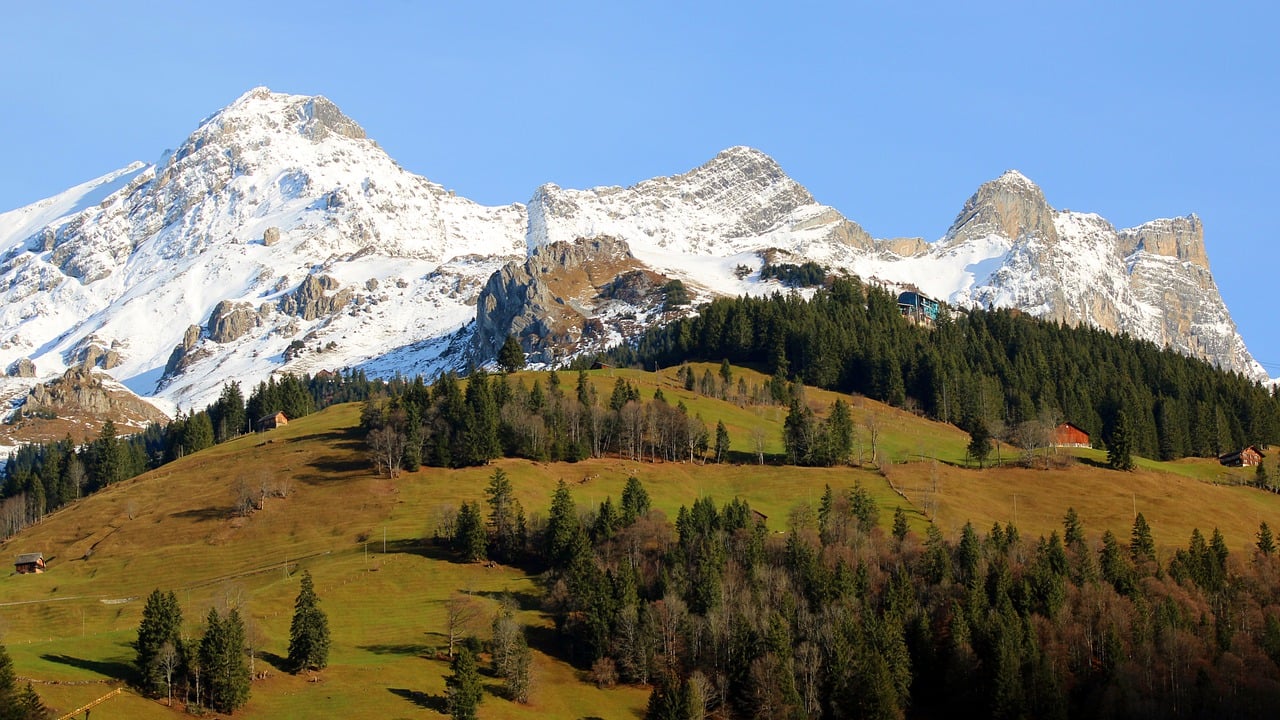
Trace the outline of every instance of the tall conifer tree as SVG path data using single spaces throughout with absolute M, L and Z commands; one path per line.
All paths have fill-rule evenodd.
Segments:
M 326 667 L 330 641 L 329 629 L 326 614 L 319 607 L 319 599 L 315 592 L 312 578 L 308 570 L 303 572 L 300 590 L 295 602 L 295 609 L 290 628 L 290 641 L 288 653 L 288 662 L 295 672 L 311 669 L 319 670 Z

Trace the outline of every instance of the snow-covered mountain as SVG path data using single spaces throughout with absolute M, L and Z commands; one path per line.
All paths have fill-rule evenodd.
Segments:
M 204 121 L 188 139 L 153 166 L 138 163 L 35 205 L 0 216 L 0 365 L 30 357 L 39 378 L 53 376 L 90 358 L 135 391 L 170 409 L 204 405 L 227 379 L 254 383 L 281 366 L 292 342 L 304 344 L 289 353 L 289 367 L 312 371 L 371 361 L 376 368 L 416 369 L 416 344 L 445 337 L 475 317 L 471 306 L 481 284 L 507 260 L 524 256 L 526 219 L 523 206 L 483 207 L 401 168 L 325 98 L 275 94 L 259 87 Z M 253 311 L 228 324 L 209 315 L 224 302 Z M 321 296 L 297 298 L 318 286 Z M 175 345 L 186 349 L 173 365 Z M 12 396 L 20 383 L 6 382 Z
M 981 187 L 940 241 L 879 240 L 816 199 L 766 155 L 750 148 L 733 147 L 686 174 L 648 180 L 629 188 L 570 190 L 548 185 L 537 189 L 528 205 L 480 206 L 400 167 L 324 97 L 286 96 L 259 87 L 204 121 L 181 145 L 154 164 L 136 163 L 0 218 L 0 366 L 10 372 L 0 383 L 5 398 L 23 397 L 35 382 L 80 366 L 96 366 L 166 410 L 208 404 L 228 379 L 250 386 L 282 368 L 301 372 L 359 366 L 376 375 L 425 372 L 467 363 L 467 349 L 493 345 L 470 342 L 481 292 L 494 274 L 507 267 L 507 279 L 535 275 L 556 288 L 556 267 L 511 270 L 532 258 L 574 257 L 582 277 L 597 285 L 599 272 L 580 251 L 534 252 L 555 242 L 607 236 L 619 273 L 625 268 L 640 285 L 614 285 L 607 302 L 573 301 L 582 322 L 667 278 L 682 279 L 695 297 L 773 291 L 777 283 L 758 279 L 762 259 L 817 262 L 891 284 L 912 286 L 953 303 L 1018 307 L 1033 314 L 1130 332 L 1262 379 L 1265 375 L 1242 343 L 1209 273 L 1200 221 L 1192 215 L 1119 231 L 1096 215 L 1053 210 L 1033 183 L 1013 171 Z M 646 289 L 644 318 L 655 296 Z

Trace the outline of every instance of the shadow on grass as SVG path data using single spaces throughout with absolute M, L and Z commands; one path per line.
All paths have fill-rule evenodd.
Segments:
M 435 543 L 428 539 L 410 539 L 391 540 L 386 543 L 387 553 L 401 553 L 417 555 L 428 559 L 460 564 L 473 564 L 468 561 L 464 561 L 460 555 L 454 552 L 444 545 Z
M 173 518 L 192 519 L 199 522 L 216 521 L 226 519 L 235 515 L 235 508 L 231 507 L 208 507 L 206 508 L 194 509 L 171 513 L 169 517 Z
M 133 663 L 116 660 L 108 660 L 104 661 L 81 658 L 63 654 L 42 654 L 41 658 L 47 661 L 67 665 L 99 674 L 117 680 L 131 684 L 139 680 Z
M 430 657 L 432 653 L 432 646 L 419 643 L 406 643 L 402 644 L 377 644 L 356 646 L 360 649 L 378 655 L 396 655 L 426 657 Z
M 258 657 L 277 671 L 283 673 L 291 672 L 291 668 L 287 658 L 271 652 L 265 651 L 260 651 Z
M 361 455 L 340 454 L 319 457 L 308 463 L 308 467 L 315 469 L 319 474 L 302 475 L 299 479 L 304 482 L 313 485 L 325 482 L 345 479 L 337 476 L 363 472 L 373 475 L 374 469 L 371 462 Z
M 402 688 L 388 688 L 389 692 L 412 703 L 420 708 L 434 711 L 443 714 L 448 714 L 448 706 L 447 699 L 442 695 L 434 695 L 429 693 Z
M 542 609 L 542 599 L 538 594 L 527 591 L 477 591 L 476 595 L 498 601 L 508 598 L 512 600 L 520 611 L 536 611 Z

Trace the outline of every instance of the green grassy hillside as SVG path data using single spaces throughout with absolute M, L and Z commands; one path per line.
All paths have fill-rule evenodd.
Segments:
M 962 432 L 868 400 L 851 403 L 867 459 L 869 423 L 878 427 L 878 444 L 893 464 L 885 468 L 801 468 L 756 464 L 749 448 L 752 429 L 764 428 L 769 453 L 780 453 L 783 409 L 771 406 L 738 406 L 683 390 L 671 369 L 656 373 L 604 369 L 590 374 L 603 398 L 619 376 L 639 385 L 646 399 L 660 386 L 670 402 L 682 401 L 712 427 L 722 419 L 730 431 L 737 464 L 640 463 L 607 457 L 573 464 L 502 460 L 489 467 L 455 470 L 425 469 L 390 480 L 373 476 L 358 433 L 359 405 L 336 406 L 271 432 L 221 444 L 72 504 L 4 544 L 5 557 L 41 550 L 50 563 L 43 576 L 0 576 L 0 630 L 20 676 L 31 678 L 47 704 L 65 712 L 132 680 L 132 646 L 144 599 L 155 588 L 176 590 L 192 637 L 210 606 L 238 605 L 249 620 L 259 678 L 243 714 L 252 717 L 434 717 L 444 711 L 444 601 L 462 591 L 484 607 L 472 630 L 484 638 L 500 595 L 517 598 L 536 656 L 531 704 L 515 705 L 490 692 L 481 709 L 482 717 L 633 717 L 644 709 L 649 690 L 630 686 L 599 691 L 554 650 L 549 621 L 540 611 L 537 580 L 514 568 L 458 563 L 450 554 L 427 542 L 446 510 L 479 499 L 495 466 L 506 470 L 535 525 L 559 480 L 568 482 L 581 511 L 612 495 L 616 501 L 628 476 L 640 477 L 658 509 L 668 514 L 704 495 L 723 503 L 738 495 L 769 517 L 769 530 L 783 531 L 791 507 L 818 500 L 827 484 L 842 490 L 861 480 L 882 506 L 881 522 L 887 526 L 896 505 L 908 510 L 915 530 L 923 530 L 927 509 L 950 537 L 969 519 L 980 529 L 1015 519 L 1025 536 L 1055 530 L 1068 506 L 1075 506 L 1092 537 L 1108 527 L 1126 538 L 1135 507 L 1146 514 L 1162 546 L 1183 545 L 1193 527 L 1220 527 L 1233 551 L 1249 545 L 1261 519 L 1280 526 L 1280 497 L 1245 487 L 1212 484 L 1224 470 L 1208 461 L 1145 463 L 1133 474 L 1101 469 L 1092 450 L 1077 463 L 1049 471 L 1012 468 L 979 471 L 960 467 L 968 437 Z M 329 668 L 311 678 L 282 671 L 299 569 L 310 570 L 334 634 Z M 177 711 L 126 693 L 95 710 L 93 717 L 172 717 Z M 245 518 L 234 512 L 241 487 L 257 494 L 261 487 L 287 490 Z M 811 389 L 806 399 L 823 413 L 836 395 Z M 742 369 L 751 384 L 768 379 Z

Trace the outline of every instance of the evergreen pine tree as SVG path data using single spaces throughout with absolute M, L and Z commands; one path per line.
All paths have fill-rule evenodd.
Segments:
M 726 427 L 722 421 L 718 420 L 715 433 L 715 445 L 714 447 L 716 462 L 719 463 L 723 462 L 729 450 L 730 444 L 730 438 Z
M 20 716 L 12 710 L 18 707 L 18 701 L 19 693 L 16 674 L 14 670 L 12 661 L 4 646 L 0 644 L 0 719 L 16 718 Z
M 303 571 L 300 590 L 295 602 L 295 609 L 290 628 L 290 640 L 288 654 L 288 663 L 295 673 L 303 670 L 312 669 L 318 670 L 326 667 L 330 640 L 327 616 L 318 606 L 319 601 L 314 589 L 313 581 L 309 571 Z
M 1275 545 L 1272 531 L 1264 520 L 1260 525 L 1257 535 L 1257 551 L 1263 555 L 1269 557 L 1275 554 Z
M 206 685 L 209 705 L 220 712 L 231 714 L 248 700 L 251 680 L 246 658 L 244 625 L 238 611 L 233 608 L 223 619 L 213 607 L 207 618 L 207 628 L 199 649 L 199 662 Z
M 480 512 L 478 503 L 468 503 L 464 502 L 458 514 L 455 527 L 454 548 L 468 561 L 478 561 L 486 558 L 487 537 Z
M 830 460 L 833 464 L 845 464 L 848 460 L 852 451 L 854 435 L 854 426 L 851 412 L 847 403 L 840 397 L 833 403 L 830 415 L 827 421 L 827 437 L 829 446 Z
M 909 530 L 906 515 L 900 506 L 897 506 L 894 513 L 892 531 L 893 536 L 900 541 L 904 540 Z
M 505 470 L 497 468 L 491 476 L 486 492 L 489 509 L 489 523 L 493 532 L 490 555 L 505 562 L 513 560 L 519 548 L 520 542 L 518 535 L 518 519 L 523 513 L 520 503 L 515 497 L 512 484 Z
M 94 443 L 94 479 L 98 487 L 105 487 L 124 479 L 124 460 L 122 450 L 116 435 L 116 429 L 112 420 L 108 419 L 101 428 L 98 438 Z
M 967 447 L 967 452 L 970 458 L 977 463 L 979 468 L 984 467 L 985 462 L 991 451 L 990 433 L 985 421 L 981 419 L 974 420 L 973 428 L 970 433 L 970 441 Z
M 1133 456 L 1133 435 L 1132 430 L 1127 412 L 1122 409 L 1117 414 L 1108 443 L 1108 464 L 1113 469 L 1126 471 L 1134 469 Z
M 483 698 L 483 689 L 475 656 L 465 645 L 459 651 L 453 662 L 453 674 L 446 679 L 447 704 L 449 715 L 455 720 L 474 720 L 477 716 L 478 707 Z
M 647 492 L 638 478 L 629 476 L 621 497 L 621 504 L 622 524 L 628 526 L 634 523 L 636 519 L 648 513 L 650 508 L 650 500 Z
M 464 459 L 462 464 L 473 465 L 485 464 L 500 455 L 501 447 L 498 437 L 498 409 L 492 395 L 488 374 L 481 370 L 477 370 L 469 377 L 465 395 L 466 410 L 463 414 L 464 427 L 462 452 L 458 454 Z
M 1085 539 L 1082 526 L 1074 507 L 1069 507 L 1063 521 L 1064 527 L 1064 542 L 1067 547 L 1077 551 L 1083 549 L 1085 545 Z
M 166 679 L 161 656 L 165 644 L 169 642 L 181 655 L 182 641 L 181 633 L 182 617 L 181 610 L 173 590 L 165 594 L 156 589 L 149 595 L 143 610 L 136 643 L 136 662 L 144 691 L 156 694 L 164 691 Z
M 582 532 L 574 502 L 565 482 L 560 480 L 554 493 L 545 531 L 545 555 L 552 568 L 561 569 L 567 568 L 573 557 L 578 536 Z
M 185 455 L 194 453 L 212 446 L 215 439 L 214 431 L 209 412 L 197 412 L 190 416 L 185 424 L 182 443 Z
M 1131 533 L 1130 553 L 1131 561 L 1137 565 L 1155 560 L 1155 546 L 1151 529 L 1142 513 L 1138 513 L 1134 521 Z
M 505 373 L 514 373 L 524 368 L 526 363 L 526 356 L 520 343 L 514 335 L 508 334 L 497 356 L 498 365 Z

